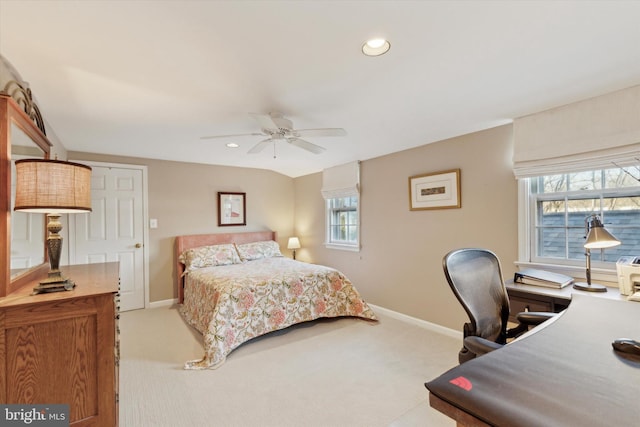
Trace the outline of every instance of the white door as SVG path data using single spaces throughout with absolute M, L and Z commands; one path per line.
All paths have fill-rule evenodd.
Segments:
M 146 233 L 144 229 L 146 209 L 145 204 L 146 166 L 115 165 L 105 166 L 95 163 L 88 163 L 92 168 L 92 213 L 69 215 L 70 229 L 69 235 L 70 245 L 70 259 L 72 264 L 80 264 L 118 261 L 120 265 L 120 311 L 126 311 L 145 307 L 145 250 L 144 245 Z

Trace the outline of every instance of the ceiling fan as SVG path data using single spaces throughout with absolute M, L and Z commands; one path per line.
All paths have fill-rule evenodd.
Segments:
M 345 136 L 346 132 L 343 128 L 302 129 L 297 130 L 293 129 L 292 121 L 283 117 L 282 113 L 272 112 L 267 115 L 251 113 L 249 114 L 257 121 L 261 128 L 261 132 L 257 132 L 246 134 L 222 135 L 200 137 L 203 139 L 228 138 L 246 136 L 266 136 L 267 138 L 259 142 L 247 152 L 253 154 L 261 152 L 269 143 L 281 140 L 295 146 L 311 152 L 315 154 L 319 154 L 326 150 L 325 148 L 302 139 L 300 137 L 328 137 Z

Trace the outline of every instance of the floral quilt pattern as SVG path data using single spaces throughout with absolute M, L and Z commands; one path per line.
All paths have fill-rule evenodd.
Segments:
M 299 262 L 283 257 L 271 257 L 238 264 L 203 268 L 190 271 L 186 277 L 183 303 L 179 310 L 185 320 L 203 334 L 205 353 L 203 359 L 186 362 L 185 369 L 214 369 L 223 364 L 228 354 L 241 344 L 255 337 L 299 323 L 325 317 L 354 316 L 366 319 L 376 320 L 375 314 L 361 297 L 351 282 L 340 272 L 329 267 Z

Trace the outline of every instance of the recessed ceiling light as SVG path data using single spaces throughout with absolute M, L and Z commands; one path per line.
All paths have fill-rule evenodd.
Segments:
M 236 143 L 227 143 L 226 146 L 230 148 L 237 148 L 240 146 Z
M 365 55 L 370 56 L 378 56 L 383 54 L 387 52 L 390 48 L 390 43 L 384 39 L 379 38 L 377 39 L 372 39 L 367 41 L 362 47 L 362 51 Z

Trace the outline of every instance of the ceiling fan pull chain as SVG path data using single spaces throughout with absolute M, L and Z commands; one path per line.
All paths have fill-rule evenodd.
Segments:
M 274 140 L 273 145 L 273 152 L 274 150 L 273 158 L 276 159 L 276 143 Z

